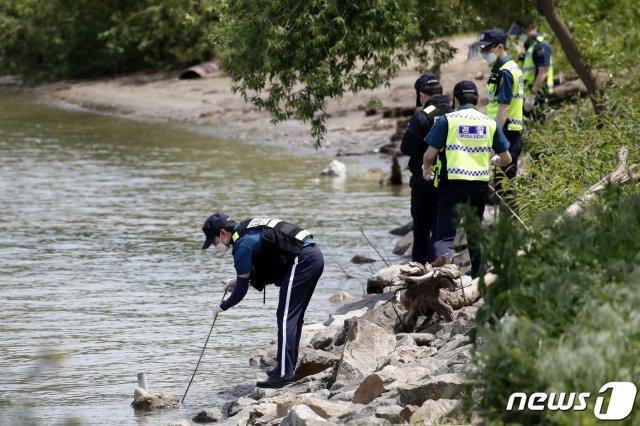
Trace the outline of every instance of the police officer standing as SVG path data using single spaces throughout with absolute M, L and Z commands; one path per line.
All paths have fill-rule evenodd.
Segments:
M 522 150 L 523 114 L 523 104 L 524 92 L 522 71 L 516 62 L 511 58 L 506 49 L 506 34 L 500 28 L 491 28 L 481 33 L 478 41 L 470 45 L 469 58 L 473 57 L 479 51 L 484 59 L 491 67 L 491 73 L 487 86 L 488 98 L 487 115 L 497 121 L 509 143 L 509 151 L 513 161 L 508 168 L 503 168 L 503 171 L 510 180 L 512 184 L 517 174 L 518 158 Z M 497 182 L 496 188 L 498 192 L 502 192 L 513 210 L 517 210 L 515 204 L 515 191 L 510 189 L 503 192 L 501 182 Z
M 309 232 L 287 222 L 273 218 L 255 218 L 238 223 L 229 219 L 223 212 L 216 212 L 207 219 L 202 228 L 206 238 L 202 248 L 206 249 L 213 244 L 217 251 L 224 252 L 231 246 L 237 277 L 226 282 L 225 290 L 232 290 L 231 296 L 213 308 L 214 316 L 234 306 L 244 298 L 250 285 L 262 292 L 266 284 L 274 284 L 280 287 L 277 314 L 278 341 L 277 366 L 267 371 L 268 377 L 266 381 L 257 382 L 257 387 L 279 388 L 292 382 L 298 355 L 298 351 L 305 312 L 324 267 L 324 258 L 313 237 Z
M 433 125 L 436 118 L 452 110 L 449 99 L 443 95 L 443 89 L 436 76 L 431 73 L 425 73 L 419 77 L 415 83 L 417 111 L 413 115 L 409 122 L 408 127 L 403 137 L 400 149 L 404 154 L 409 156 L 409 168 L 411 172 L 410 186 L 411 190 L 411 215 L 413 219 L 413 233 L 412 260 L 421 263 L 433 262 L 436 258 L 433 246 L 436 223 L 437 193 L 432 181 L 424 181 L 422 169 L 423 157 L 427 147 L 424 141 L 425 137 Z
M 544 119 L 543 111 L 536 113 L 533 108 L 540 109 L 547 102 L 549 97 L 554 91 L 554 78 L 552 60 L 552 50 L 550 46 L 538 32 L 533 24 L 524 25 L 520 22 L 515 22 L 508 31 L 508 35 L 517 36 L 520 41 L 524 44 L 525 52 L 522 63 L 522 68 L 524 84 L 524 94 L 525 96 L 523 108 L 526 115 L 531 116 L 535 119 Z
M 424 175 L 425 180 L 435 179 L 434 183 L 439 191 L 437 209 L 437 224 L 435 248 L 437 258 L 445 255 L 450 263 L 452 255 L 453 243 L 456 233 L 456 223 L 458 216 L 456 210 L 457 204 L 470 204 L 481 219 L 484 212 L 490 176 L 490 169 L 493 164 L 502 167 L 508 166 L 512 159 L 508 150 L 509 144 L 500 126 L 494 119 L 474 109 L 478 102 L 478 92 L 475 83 L 464 80 L 457 83 L 454 88 L 454 101 L 457 105 L 457 110 L 444 115 L 437 120 L 425 140 L 428 146 L 423 159 Z M 468 246 L 471 259 L 471 275 L 475 276 L 480 268 L 480 255 L 470 240 Z M 497 155 L 491 158 L 492 149 Z

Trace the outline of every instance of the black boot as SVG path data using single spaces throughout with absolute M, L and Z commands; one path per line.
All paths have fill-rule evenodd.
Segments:
M 293 382 L 293 378 L 290 376 L 285 376 L 283 377 L 278 375 L 269 376 L 265 381 L 260 381 L 256 383 L 256 386 L 262 388 L 280 388 L 289 384 Z

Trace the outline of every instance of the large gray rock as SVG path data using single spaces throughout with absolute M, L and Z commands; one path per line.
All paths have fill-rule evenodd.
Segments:
M 418 359 L 425 358 L 434 355 L 437 351 L 436 349 L 428 346 L 404 346 L 396 348 L 391 361 L 393 365 L 398 366 L 407 365 L 412 363 Z
M 225 418 L 222 413 L 219 409 L 215 408 L 209 408 L 211 409 L 204 410 L 200 412 L 191 419 L 197 423 L 210 423 L 219 422 Z
M 355 391 L 353 397 L 352 402 L 362 404 L 368 404 L 385 392 L 384 382 L 377 374 L 373 373 L 366 377 Z
M 389 421 L 385 419 L 375 417 L 375 415 L 366 417 L 356 418 L 345 423 L 344 424 L 348 426 L 389 426 Z
M 258 401 L 256 399 L 244 397 L 241 397 L 236 400 L 228 402 L 224 404 L 222 410 L 221 410 L 226 417 L 231 417 L 236 415 L 240 412 L 253 404 L 254 404 Z
M 319 323 L 305 323 L 302 329 L 300 341 L 300 347 L 310 346 L 312 340 L 315 335 L 327 328 L 324 324 L 317 322 Z
M 367 283 L 367 294 L 378 293 L 382 293 L 386 287 L 391 287 L 396 280 L 398 276 L 403 265 L 399 265 L 391 265 L 382 269 L 378 271 L 368 278 Z
M 419 423 L 427 425 L 439 423 L 445 417 L 449 416 L 456 408 L 458 401 L 450 399 L 440 399 L 438 400 L 428 400 L 423 403 L 421 407 L 416 410 L 411 417 L 410 420 L 412 424 L 417 424 Z
M 448 365 L 464 363 L 468 362 L 471 358 L 471 355 L 470 355 L 473 345 L 466 345 L 457 348 L 453 350 L 444 352 L 439 352 L 432 356 L 432 359 L 441 359 L 446 361 Z
M 408 363 L 401 363 L 396 361 L 392 358 L 386 367 L 394 367 L 399 369 L 402 371 L 411 371 L 414 369 L 426 369 L 428 372 L 423 375 L 414 375 L 413 378 L 422 378 L 426 376 L 443 374 L 446 373 L 449 366 L 448 360 L 434 358 L 434 355 L 429 357 L 419 357 L 412 362 Z
M 392 424 L 401 424 L 406 422 L 410 419 L 403 418 L 404 411 L 404 407 L 397 405 L 390 405 L 377 408 L 375 413 L 375 417 L 387 420 Z
M 337 364 L 340 359 L 337 355 L 329 352 L 307 348 L 303 348 L 300 352 L 301 356 L 299 358 L 297 367 L 295 371 L 294 379 L 297 381 L 305 377 L 317 374 L 329 368 L 333 368 Z
M 383 383 L 384 389 L 385 392 L 393 390 L 406 385 L 408 382 L 412 382 L 420 378 L 424 378 L 433 373 L 434 370 L 430 368 L 420 367 L 407 367 L 403 366 L 399 367 L 395 365 L 388 365 L 375 373 Z
M 131 404 L 135 409 L 142 410 L 151 410 L 167 408 L 175 408 L 179 406 L 179 400 L 176 396 L 162 393 L 157 394 L 153 394 L 138 386 L 134 391 L 134 399 Z
M 299 405 L 304 405 L 308 407 L 321 417 L 326 419 L 330 417 L 340 417 L 354 410 L 355 405 L 348 403 L 338 403 L 318 398 L 312 394 L 286 394 L 270 399 L 277 407 L 277 417 L 282 417 L 286 415 L 292 407 Z
M 311 338 L 310 342 L 310 346 L 315 349 L 324 350 L 331 346 L 334 343 L 339 332 L 341 332 L 343 327 L 343 323 L 333 322 L 331 325 L 326 327 L 318 332 Z
M 342 357 L 335 371 L 332 389 L 341 387 L 357 378 L 361 378 L 370 373 L 375 371 L 389 356 L 394 351 L 396 341 L 395 336 L 386 332 L 380 327 L 365 320 L 358 320 L 349 331 L 343 348 Z
M 396 348 L 400 347 L 413 346 L 417 346 L 415 340 L 410 336 L 405 333 L 404 335 L 400 335 L 396 334 Z
M 366 307 L 362 307 L 362 308 L 341 314 L 330 314 L 328 319 L 324 323 L 325 326 L 330 326 L 336 324 L 342 325 L 345 320 L 351 319 L 356 317 L 360 317 L 367 313 L 367 311 L 370 309 Z
M 466 386 L 466 381 L 463 375 L 459 374 L 443 374 L 426 379 L 428 380 L 416 381 L 408 384 L 402 387 L 398 388 L 399 397 L 401 405 L 422 405 L 427 399 L 438 400 L 444 398 L 454 398 L 460 395 L 464 390 Z
M 394 334 L 396 326 L 399 320 L 398 318 L 398 314 L 403 315 L 406 310 L 398 304 L 394 307 L 390 294 L 389 300 L 378 303 L 375 307 L 364 314 L 360 318 L 375 324 L 381 327 L 390 334 Z
M 264 348 L 259 349 L 250 357 L 249 362 L 250 366 L 269 367 L 274 367 L 277 363 L 277 345 L 271 345 Z
M 264 402 L 260 402 L 247 407 L 241 411 L 238 415 L 233 418 L 237 425 L 260 424 L 267 424 L 277 418 L 282 416 L 277 415 L 277 405 L 272 402 Z
M 435 335 L 428 333 L 397 333 L 395 337 L 399 340 L 406 336 L 412 338 L 417 346 L 429 346 L 435 339 Z
M 470 342 L 468 337 L 460 334 L 456 334 L 451 338 L 443 345 L 438 349 L 438 353 L 443 353 L 452 351 L 460 347 L 468 345 Z
M 344 304 L 335 310 L 336 315 L 341 315 L 364 308 L 373 309 L 379 302 L 389 300 L 389 294 L 374 294 L 372 295 L 367 295 L 360 299 L 356 301 Z
M 328 370 L 315 375 L 306 377 L 300 381 L 286 387 L 276 394 L 281 395 L 287 393 L 295 393 L 297 394 L 312 393 L 323 399 L 327 399 L 327 394 L 322 391 L 328 391 L 327 384 L 331 379 L 333 375 L 333 370 Z
M 292 407 L 288 414 L 284 418 L 280 424 L 280 426 L 312 426 L 327 425 L 328 423 L 324 418 L 315 413 L 312 409 L 305 405 L 300 404 Z
M 397 255 L 410 255 L 410 250 L 412 249 L 413 239 L 413 230 L 399 239 L 395 245 L 393 249 L 393 253 Z

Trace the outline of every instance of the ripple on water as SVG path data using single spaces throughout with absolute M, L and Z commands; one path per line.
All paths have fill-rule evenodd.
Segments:
M 10 95 L 0 97 L 2 124 L 0 135 L 0 249 L 3 308 L 0 312 L 0 372 L 2 387 L 0 424 L 12 424 L 30 418 L 37 424 L 50 424 L 73 418 L 85 424 L 140 424 L 151 415 L 154 423 L 190 417 L 200 408 L 221 402 L 220 390 L 255 379 L 259 370 L 248 365 L 248 358 L 258 348 L 270 343 L 276 335 L 277 288 L 268 287 L 264 306 L 262 294 L 251 290 L 241 305 L 219 316 L 187 400 L 191 408 L 149 415 L 137 414 L 129 407 L 138 372 L 146 372 L 151 390 L 183 395 L 211 326 L 211 308 L 222 295 L 222 280 L 233 275 L 232 259 L 201 250 L 201 224 L 208 215 L 219 208 L 239 218 L 273 214 L 311 229 L 325 255 L 325 271 L 307 312 L 307 321 L 324 320 L 331 309 L 328 296 L 339 289 L 360 295 L 367 277 L 382 264 L 352 265 L 347 261 L 356 254 L 379 258 L 360 233 L 362 228 L 383 255 L 391 259 L 394 239 L 387 230 L 409 221 L 408 190 L 397 195 L 375 183 L 351 178 L 338 186 L 325 179 L 313 180 L 330 159 L 321 153 L 302 148 L 290 149 L 214 138 L 166 126 L 132 122 L 78 111 L 51 109 L 23 96 Z M 358 278 L 346 280 L 344 270 Z

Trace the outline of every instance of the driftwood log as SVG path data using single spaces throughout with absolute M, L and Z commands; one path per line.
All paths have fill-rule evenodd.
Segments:
M 633 178 L 637 180 L 640 179 L 640 175 L 631 173 L 638 167 L 635 164 L 629 167 L 627 165 L 628 147 L 623 147 L 618 151 L 617 158 L 617 168 L 606 176 L 593 185 L 578 198 L 578 200 L 566 208 L 562 216 L 559 217 L 556 222 L 560 222 L 565 217 L 573 217 L 582 210 L 584 204 L 596 196 L 598 192 L 605 188 L 608 183 L 624 183 Z
M 400 301 L 406 310 L 400 324 L 407 333 L 415 330 L 418 320 L 422 316 L 426 317 L 422 325 L 427 325 L 436 313 L 447 321 L 453 321 L 453 311 L 474 304 L 481 296 L 478 288 L 479 278 L 463 285 L 462 273 L 456 264 L 445 264 L 442 258 L 431 264 L 422 264 L 418 262 L 412 262 L 401 268 L 401 274 L 397 277 L 401 280 L 400 289 L 405 289 Z M 488 273 L 485 277 L 485 284 L 490 285 L 495 279 L 495 275 Z

